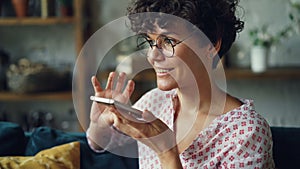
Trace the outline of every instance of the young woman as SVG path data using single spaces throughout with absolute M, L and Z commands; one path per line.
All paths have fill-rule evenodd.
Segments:
M 272 156 L 272 140 L 269 126 L 265 119 L 256 112 L 253 107 L 253 101 L 246 99 L 238 99 L 221 90 L 211 78 L 216 61 L 228 51 L 235 39 L 237 33 L 243 29 L 243 23 L 235 15 L 238 0 L 136 0 L 128 9 L 129 14 L 136 17 L 131 17 L 132 29 L 141 35 L 138 40 L 138 46 L 143 46 L 149 62 L 156 72 L 157 82 L 157 88 L 150 91 L 143 96 L 135 103 L 134 107 L 142 111 L 142 119 L 134 119 L 115 108 L 94 102 L 91 109 L 91 120 L 87 135 L 88 140 L 91 148 L 97 151 L 118 143 L 114 142 L 115 131 L 122 133 L 138 141 L 139 155 L 139 168 L 146 168 L 258 168 L 275 168 Z M 113 72 L 109 75 L 106 88 L 102 89 L 97 79 L 92 76 L 92 82 L 96 96 L 113 98 L 126 104 L 134 90 L 134 81 L 128 81 L 123 91 L 126 75 L 123 73 L 117 74 Z M 212 43 L 207 43 L 203 37 L 192 27 L 187 26 L 187 22 L 181 22 L 179 18 L 186 20 L 204 33 Z M 146 12 L 151 13 L 141 20 L 137 19 L 137 14 Z M 152 11 L 160 15 L 151 15 Z M 177 16 L 172 20 L 170 16 Z M 162 19 L 164 14 L 168 15 Z M 115 83 L 113 79 L 117 79 Z

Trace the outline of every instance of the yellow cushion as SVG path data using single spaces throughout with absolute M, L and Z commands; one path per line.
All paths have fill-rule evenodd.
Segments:
M 80 143 L 78 142 L 73 142 L 69 143 L 54 147 L 41 151 L 34 156 L 20 156 L 4 157 L 0 157 L 0 168 L 3 169 L 79 169 L 80 167 Z

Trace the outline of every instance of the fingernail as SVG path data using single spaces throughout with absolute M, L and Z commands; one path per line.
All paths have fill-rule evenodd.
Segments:
M 120 76 L 124 76 L 126 74 L 124 72 L 120 72 L 119 75 Z

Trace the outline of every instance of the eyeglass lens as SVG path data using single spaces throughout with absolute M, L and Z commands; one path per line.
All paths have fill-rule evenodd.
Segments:
M 160 52 L 167 57 L 172 57 L 174 53 L 174 45 L 173 45 L 171 40 L 168 38 L 164 36 L 160 36 L 154 41 L 155 40 L 150 40 L 145 36 L 139 36 L 137 40 L 137 47 L 146 55 L 147 55 L 149 51 L 150 53 L 150 49 L 151 47 L 153 51 L 153 47 L 157 47 Z

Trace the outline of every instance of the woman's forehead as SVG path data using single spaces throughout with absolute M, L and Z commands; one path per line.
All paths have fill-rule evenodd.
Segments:
M 174 23 L 173 23 L 162 27 L 155 23 L 151 29 L 147 29 L 144 33 L 149 34 L 162 35 L 174 37 L 182 37 L 188 34 L 189 31 L 187 30 L 186 26 Z

